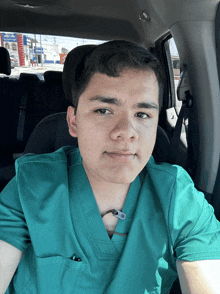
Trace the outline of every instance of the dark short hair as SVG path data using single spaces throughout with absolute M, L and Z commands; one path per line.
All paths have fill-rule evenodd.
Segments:
M 107 42 L 100 45 L 87 45 L 78 47 L 72 50 L 68 55 L 64 64 L 63 81 L 64 88 L 66 99 L 71 100 L 73 106 L 77 109 L 79 98 L 86 88 L 92 76 L 96 73 L 101 73 L 113 77 L 118 77 L 124 69 L 129 69 L 152 70 L 156 75 L 159 86 L 159 108 L 161 109 L 162 105 L 163 87 L 163 79 L 160 65 L 156 57 L 148 50 L 138 45 L 128 41 L 117 40 Z

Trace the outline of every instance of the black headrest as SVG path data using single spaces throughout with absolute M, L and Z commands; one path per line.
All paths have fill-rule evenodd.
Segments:
M 67 121 L 66 117 L 67 113 L 65 112 L 61 112 L 59 113 L 53 114 L 41 120 L 35 128 L 30 137 L 25 148 L 24 153 L 33 153 L 40 154 L 53 152 L 58 149 L 64 146 L 71 145 L 77 147 L 78 145 L 77 138 L 73 138 L 69 133 Z
M 19 77 L 19 80 L 28 81 L 38 81 L 41 79 L 35 74 L 25 73 L 21 73 Z
M 10 57 L 9 53 L 7 49 L 3 47 L 0 47 L 0 73 L 7 74 L 5 75 L 10 75 L 11 73 L 11 64 Z
M 98 46 L 96 45 L 83 45 L 77 47 L 70 51 L 66 57 L 64 65 L 62 79 L 65 96 L 65 99 L 69 102 L 73 101 L 72 100 L 72 92 L 76 86 L 75 81 L 76 83 L 77 74 L 76 76 L 78 66 L 82 66 L 83 65 L 83 61 L 85 57 L 90 51 L 96 47 Z
M 44 73 L 44 78 L 45 82 L 48 82 L 46 83 L 57 85 L 57 84 L 62 85 L 62 72 L 58 71 L 47 71 L 45 72 Z
M 78 148 L 78 143 L 77 138 L 73 138 L 69 133 L 68 126 L 66 118 L 67 113 L 65 112 L 58 113 L 53 114 L 43 119 L 35 128 L 33 132 L 26 145 L 24 153 L 35 153 L 40 154 L 53 152 L 58 149 L 64 146 L 71 145 Z M 163 129 L 158 125 L 157 132 L 157 136 L 155 146 L 153 151 L 153 155 L 156 162 L 170 162 L 170 143 L 167 135 Z

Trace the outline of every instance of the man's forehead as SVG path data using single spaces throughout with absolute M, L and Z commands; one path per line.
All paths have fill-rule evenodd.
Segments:
M 156 75 L 152 69 L 145 70 L 135 69 L 131 68 L 133 69 L 128 68 L 121 71 L 119 75 L 115 76 L 111 76 L 104 73 L 96 72 L 92 75 L 88 84 L 88 86 L 90 86 L 94 85 L 94 83 L 100 84 L 100 83 L 104 85 L 104 83 L 107 88 L 109 87 L 113 84 L 118 84 L 119 88 L 128 82 L 128 84 L 133 83 L 134 90 L 136 90 L 141 87 L 139 86 L 146 87 L 152 87 L 156 89 L 159 88 L 158 81 Z M 120 83 L 123 82 L 123 84 Z
M 139 67 L 141 68 L 135 67 L 124 67 L 120 69 L 120 68 L 115 72 L 114 77 L 113 75 L 109 75 L 106 73 L 101 72 L 97 71 L 92 74 L 90 78 L 90 80 L 93 76 L 97 75 L 101 76 L 105 76 L 118 78 L 122 77 L 128 74 L 128 73 L 139 74 L 139 73 L 145 75 L 147 77 L 152 75 L 156 77 L 156 75 L 154 71 L 151 67 L 147 67 L 147 65 L 145 68 Z
M 85 90 L 82 94 L 83 103 L 89 100 L 89 102 L 94 103 L 100 102 L 105 103 L 112 104 L 120 106 L 130 100 L 132 104 L 132 107 L 140 108 L 143 106 L 142 108 L 159 108 L 158 103 L 159 89 L 157 79 L 152 69 L 147 70 L 133 69 L 128 68 L 122 71 L 119 76 L 113 77 L 106 74 L 97 72 L 93 74 Z

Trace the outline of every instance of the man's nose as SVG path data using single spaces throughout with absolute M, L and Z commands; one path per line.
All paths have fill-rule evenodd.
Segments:
M 133 124 L 131 119 L 126 115 L 124 116 L 118 120 L 111 132 L 111 138 L 114 140 L 125 140 L 134 141 L 138 139 L 138 133 Z

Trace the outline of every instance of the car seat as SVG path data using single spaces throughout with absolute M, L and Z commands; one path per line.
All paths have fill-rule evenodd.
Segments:
M 38 154 L 47 153 L 53 152 L 60 148 L 64 146 L 71 145 L 77 148 L 78 146 L 77 138 L 71 137 L 68 130 L 68 126 L 66 118 L 66 112 L 59 113 L 53 114 L 43 119 L 35 128 L 30 137 L 26 146 L 23 154 L 32 153 Z M 154 158 L 157 163 L 164 162 L 169 162 L 170 156 L 170 145 L 168 137 L 163 129 L 158 125 L 157 133 L 157 137 L 153 153 Z M 0 189 L 2 190 L 7 183 L 15 176 L 15 170 L 14 165 L 10 165 L 0 169 Z
M 10 57 L 9 53 L 7 49 L 3 47 L 0 47 L 0 73 L 5 74 L 9 76 L 11 73 L 11 64 Z
M 38 154 L 43 153 L 52 152 L 63 146 L 68 145 L 73 145 L 77 148 L 77 139 L 73 138 L 69 135 L 65 112 L 51 115 L 41 121 L 37 126 L 31 136 L 26 146 L 24 153 L 36 153 Z M 72 105 L 72 93 L 77 86 L 76 82 L 78 78 L 78 69 L 82 70 L 83 62 L 82 62 L 86 55 L 90 53 L 97 45 L 83 45 L 75 48 L 69 52 L 66 58 L 64 65 L 62 80 L 65 96 L 66 101 L 66 105 Z M 161 127 L 158 127 L 157 132 L 157 137 L 155 147 L 153 153 L 156 162 L 164 162 L 162 161 L 170 162 L 170 145 L 168 137 L 165 132 Z M 55 73 L 51 76 L 52 72 L 47 72 L 48 76 L 51 80 L 56 79 L 59 73 Z M 46 79 L 46 72 L 45 77 Z
M 70 136 L 68 131 L 68 127 L 66 119 L 66 112 L 62 112 L 50 115 L 45 118 L 37 125 L 32 133 L 24 150 L 23 154 L 30 153 L 34 153 L 39 154 L 52 152 L 66 145 L 72 145 L 77 147 L 77 139 Z M 71 105 L 72 93 L 75 86 L 76 88 L 77 71 L 82 59 L 97 45 L 84 45 L 75 48 L 67 55 L 64 67 L 62 80 L 65 94 L 66 105 Z M 168 137 L 165 132 L 161 127 L 158 127 L 157 132 L 157 138 L 153 153 L 156 162 L 170 162 L 170 145 Z M 14 165 L 9 165 L 0 169 L 0 190 L 5 186 L 15 174 Z M 47 73 L 48 77 L 52 77 L 51 73 Z M 54 77 L 56 79 L 57 72 Z
M 14 146 L 16 134 L 12 131 L 14 124 L 18 124 L 17 123 L 16 117 L 18 117 L 19 109 L 18 111 L 17 94 L 19 91 L 19 82 L 15 79 L 8 78 L 11 73 L 11 65 L 10 56 L 8 51 L 5 47 L 0 47 L 0 73 L 8 76 L 0 76 L 0 116 L 1 120 L 0 129 L 0 167 L 5 166 L 13 162 L 11 154 L 11 147 Z
M 28 142 L 24 151 L 24 154 L 30 153 L 34 153 L 38 154 L 54 152 L 56 150 L 64 146 L 71 145 L 78 148 L 77 138 L 74 138 L 69 134 L 67 121 L 66 118 L 66 112 L 62 112 L 48 116 L 39 123 L 34 130 Z M 157 137 L 153 153 L 154 158 L 157 163 L 164 162 L 168 162 L 170 158 L 170 145 L 168 137 L 163 129 L 158 125 L 157 133 Z

